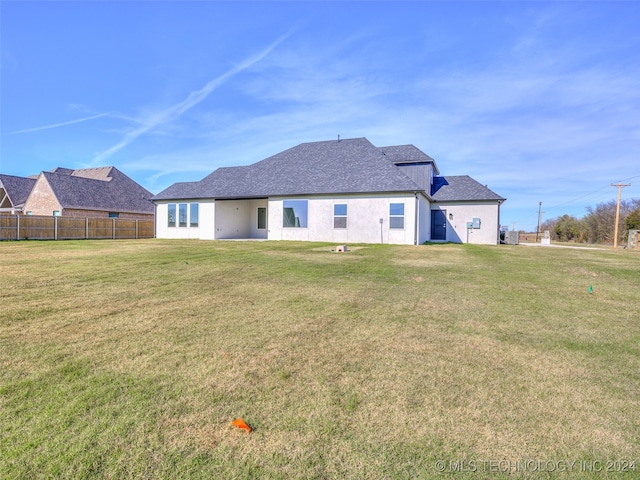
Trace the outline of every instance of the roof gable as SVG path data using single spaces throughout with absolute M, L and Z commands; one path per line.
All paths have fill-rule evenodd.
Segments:
M 9 199 L 14 207 L 17 207 L 24 204 L 37 180 L 32 178 L 20 177 L 8 175 L 0 174 L 0 187 L 4 189 Z

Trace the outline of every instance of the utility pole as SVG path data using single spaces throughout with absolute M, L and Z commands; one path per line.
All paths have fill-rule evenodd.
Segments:
M 540 229 L 541 223 L 541 206 L 542 202 L 539 202 L 539 207 L 538 220 L 538 224 L 536 234 L 536 244 L 538 241 L 538 237 Z
M 617 184 L 611 184 L 611 186 L 618 188 L 617 203 L 615 222 L 614 239 L 614 249 L 617 249 L 618 236 L 619 216 L 621 197 L 621 189 L 632 184 L 623 184 L 620 182 Z

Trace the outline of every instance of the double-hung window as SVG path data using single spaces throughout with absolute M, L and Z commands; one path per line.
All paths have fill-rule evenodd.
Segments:
M 343 229 L 347 228 L 347 204 L 334 204 L 334 229 Z
M 390 205 L 389 228 L 396 229 L 404 229 L 404 203 L 391 203 Z

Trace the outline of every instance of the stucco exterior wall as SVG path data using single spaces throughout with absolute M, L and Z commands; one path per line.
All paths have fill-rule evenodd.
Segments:
M 192 236 L 189 238 L 211 239 L 215 239 L 215 201 L 210 199 L 202 199 L 197 201 L 199 204 L 199 226 L 197 229 L 191 228 L 192 232 L 200 236 Z
M 268 199 L 260 199 L 256 200 L 249 201 L 250 215 L 250 223 L 251 227 L 250 234 L 250 238 L 268 239 L 268 230 L 269 226 L 268 219 Z M 266 228 L 262 229 L 258 229 L 258 208 L 267 208 L 267 221 Z
M 224 200 L 199 199 L 176 202 L 158 202 L 156 209 L 156 234 L 157 238 L 211 239 L 267 238 L 271 240 L 292 240 L 329 242 L 339 244 L 360 243 L 420 244 L 431 239 L 431 210 L 440 209 L 446 212 L 447 224 L 446 241 L 462 243 L 498 244 L 499 205 L 479 202 L 456 202 L 432 204 L 420 194 L 417 199 L 412 192 L 395 196 L 377 195 L 346 195 L 339 198 L 324 196 L 290 198 L 286 197 L 276 197 L 268 199 Z M 186 227 L 168 227 L 168 207 L 170 203 L 199 204 L 199 227 L 191 227 L 189 217 Z M 283 205 L 285 200 L 307 200 L 307 228 L 283 227 Z M 390 203 L 404 203 L 404 229 L 389 228 Z M 347 228 L 334 228 L 334 204 L 347 204 Z M 267 208 L 267 229 L 258 229 L 258 208 Z M 466 222 L 471 222 L 475 218 L 481 218 L 480 229 L 470 229 L 467 236 Z
M 419 232 L 418 237 L 418 244 L 422 244 L 425 242 L 430 240 L 431 232 L 431 221 L 430 204 L 427 199 L 420 195 L 418 196 L 419 204 L 418 228 Z
M 269 225 L 269 239 L 280 240 L 299 240 L 341 243 L 375 243 L 414 244 L 415 238 L 414 224 L 416 208 L 416 197 L 412 193 L 392 196 L 384 195 L 351 195 L 340 197 L 300 197 L 295 199 L 308 200 L 308 228 L 297 228 L 283 227 L 283 202 L 291 198 L 278 197 L 270 198 L 268 211 Z M 404 228 L 389 228 L 389 208 L 390 203 L 404 203 Z M 334 228 L 334 204 L 347 204 L 347 228 Z
M 267 199 L 258 199 L 256 200 L 217 200 L 215 204 L 215 239 L 222 239 L 263 238 L 267 238 L 267 233 L 268 229 L 258 229 L 258 207 L 268 208 L 268 203 Z
M 156 238 L 162 238 L 187 239 L 215 239 L 215 202 L 210 199 L 196 199 L 176 202 L 161 202 L 156 204 Z M 187 204 L 187 227 L 179 227 L 177 221 L 175 227 L 168 227 L 168 204 Z M 194 227 L 190 226 L 191 222 L 189 205 L 193 203 L 198 203 L 198 227 Z
M 446 211 L 447 226 L 446 229 L 446 240 L 452 242 L 460 243 L 483 244 L 499 244 L 499 206 L 497 202 L 490 204 L 479 202 L 450 202 L 448 203 L 436 203 L 431 205 L 432 210 L 438 209 Z M 480 218 L 480 229 L 467 229 L 467 222 L 472 222 L 474 218 Z

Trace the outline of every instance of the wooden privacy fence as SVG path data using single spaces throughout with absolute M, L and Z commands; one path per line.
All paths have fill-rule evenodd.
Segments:
M 129 239 L 154 238 L 154 220 L 110 218 L 81 218 L 57 216 L 44 216 L 0 215 L 0 240 L 27 240 L 31 239 L 46 240 L 95 239 Z

